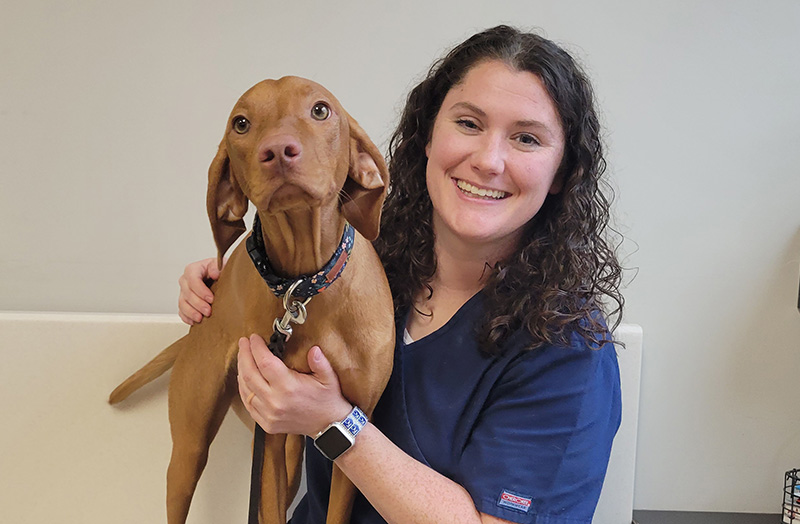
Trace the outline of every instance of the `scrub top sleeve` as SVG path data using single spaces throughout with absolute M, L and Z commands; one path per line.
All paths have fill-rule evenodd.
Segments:
M 577 340 L 570 348 L 546 347 L 521 353 L 511 361 L 491 392 L 458 459 L 459 482 L 469 491 L 479 511 L 514 522 L 532 524 L 590 524 L 607 466 L 613 438 L 619 425 L 621 414 L 619 376 L 615 348 L 607 343 L 602 349 L 592 350 Z

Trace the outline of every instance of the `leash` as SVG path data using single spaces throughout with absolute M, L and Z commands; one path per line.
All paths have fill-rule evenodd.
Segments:
M 312 297 L 326 289 L 341 275 L 352 251 L 355 235 L 353 226 L 346 222 L 341 242 L 329 261 L 319 272 L 290 280 L 278 277 L 270 264 L 266 253 L 259 217 L 256 213 L 252 232 L 245 243 L 249 255 L 259 273 L 275 295 L 282 300 L 285 312 L 283 318 L 276 318 L 273 323 L 273 332 L 268 343 L 268 349 L 282 360 L 285 353 L 285 346 L 293 332 L 291 324 L 303 324 L 307 318 L 306 306 Z M 255 426 L 251 475 L 248 524 L 258 524 L 258 511 L 260 506 L 263 464 L 264 460 L 266 433 L 257 423 Z
M 297 280 L 283 296 L 283 301 L 286 312 L 283 318 L 276 318 L 273 324 L 273 332 L 268 343 L 268 347 L 272 353 L 282 359 L 285 352 L 286 341 L 291 337 L 292 331 L 291 323 L 303 324 L 307 317 L 305 306 L 313 297 L 308 297 L 302 302 L 295 300 L 290 300 L 294 291 L 303 280 Z M 251 472 L 251 478 L 248 519 L 248 524 L 258 524 L 258 512 L 260 504 L 263 466 L 266 442 L 266 434 L 262 427 L 256 423 L 254 433 L 253 456 Z

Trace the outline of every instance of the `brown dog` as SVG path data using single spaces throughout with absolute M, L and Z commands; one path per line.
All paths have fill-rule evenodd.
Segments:
M 341 242 L 346 219 L 357 229 L 352 253 L 340 277 L 308 302 L 306 324 L 296 327 L 286 346 L 284 362 L 293 369 L 308 373 L 307 352 L 314 344 L 320 346 L 336 371 L 345 397 L 370 415 L 387 383 L 393 361 L 394 333 L 392 301 L 389 288 L 379 260 L 369 241 L 377 237 L 382 204 L 388 187 L 388 172 L 378 149 L 329 92 L 311 81 L 294 77 L 263 81 L 246 92 L 234 107 L 217 155 L 210 166 L 207 207 L 221 265 L 223 254 L 245 230 L 243 219 L 250 200 L 255 205 L 261 224 L 266 254 L 276 273 L 283 277 L 313 274 L 326 264 Z M 265 284 L 242 244 L 236 248 L 212 289 L 215 295 L 213 313 L 124 382 L 111 395 L 109 401 L 115 404 L 174 365 L 169 386 L 169 412 L 173 449 L 167 477 L 168 524 L 184 524 L 193 493 L 207 459 L 209 447 L 231 403 L 239 401 L 236 377 L 237 339 L 255 332 L 268 339 L 273 331 L 273 321 L 284 316 L 284 306 Z M 287 509 L 298 488 L 304 440 L 298 436 L 268 435 L 262 472 L 261 523 L 285 523 Z M 348 523 L 355 489 L 339 469 L 334 467 L 327 523 Z

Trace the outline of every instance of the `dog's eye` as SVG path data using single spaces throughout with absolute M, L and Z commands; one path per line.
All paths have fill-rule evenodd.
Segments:
M 330 113 L 330 109 L 326 103 L 319 102 L 312 108 L 311 115 L 313 119 L 321 121 L 325 120 L 329 117 Z
M 233 128 L 237 133 L 242 134 L 246 133 L 250 127 L 250 123 L 245 117 L 241 116 L 236 116 L 233 121 Z

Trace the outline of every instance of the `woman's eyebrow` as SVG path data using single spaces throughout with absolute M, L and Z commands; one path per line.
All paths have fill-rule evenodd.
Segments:
M 529 120 L 519 120 L 515 122 L 516 127 L 536 128 L 552 134 L 552 131 L 548 125 L 538 120 L 531 119 Z M 481 117 L 486 117 L 486 113 L 477 106 L 469 102 L 461 101 L 452 105 L 450 110 L 463 108 L 473 112 Z
M 478 116 L 485 117 L 486 113 L 477 106 L 469 102 L 462 101 L 456 103 L 451 106 L 451 110 L 460 108 L 464 108 L 469 110 L 477 114 Z

